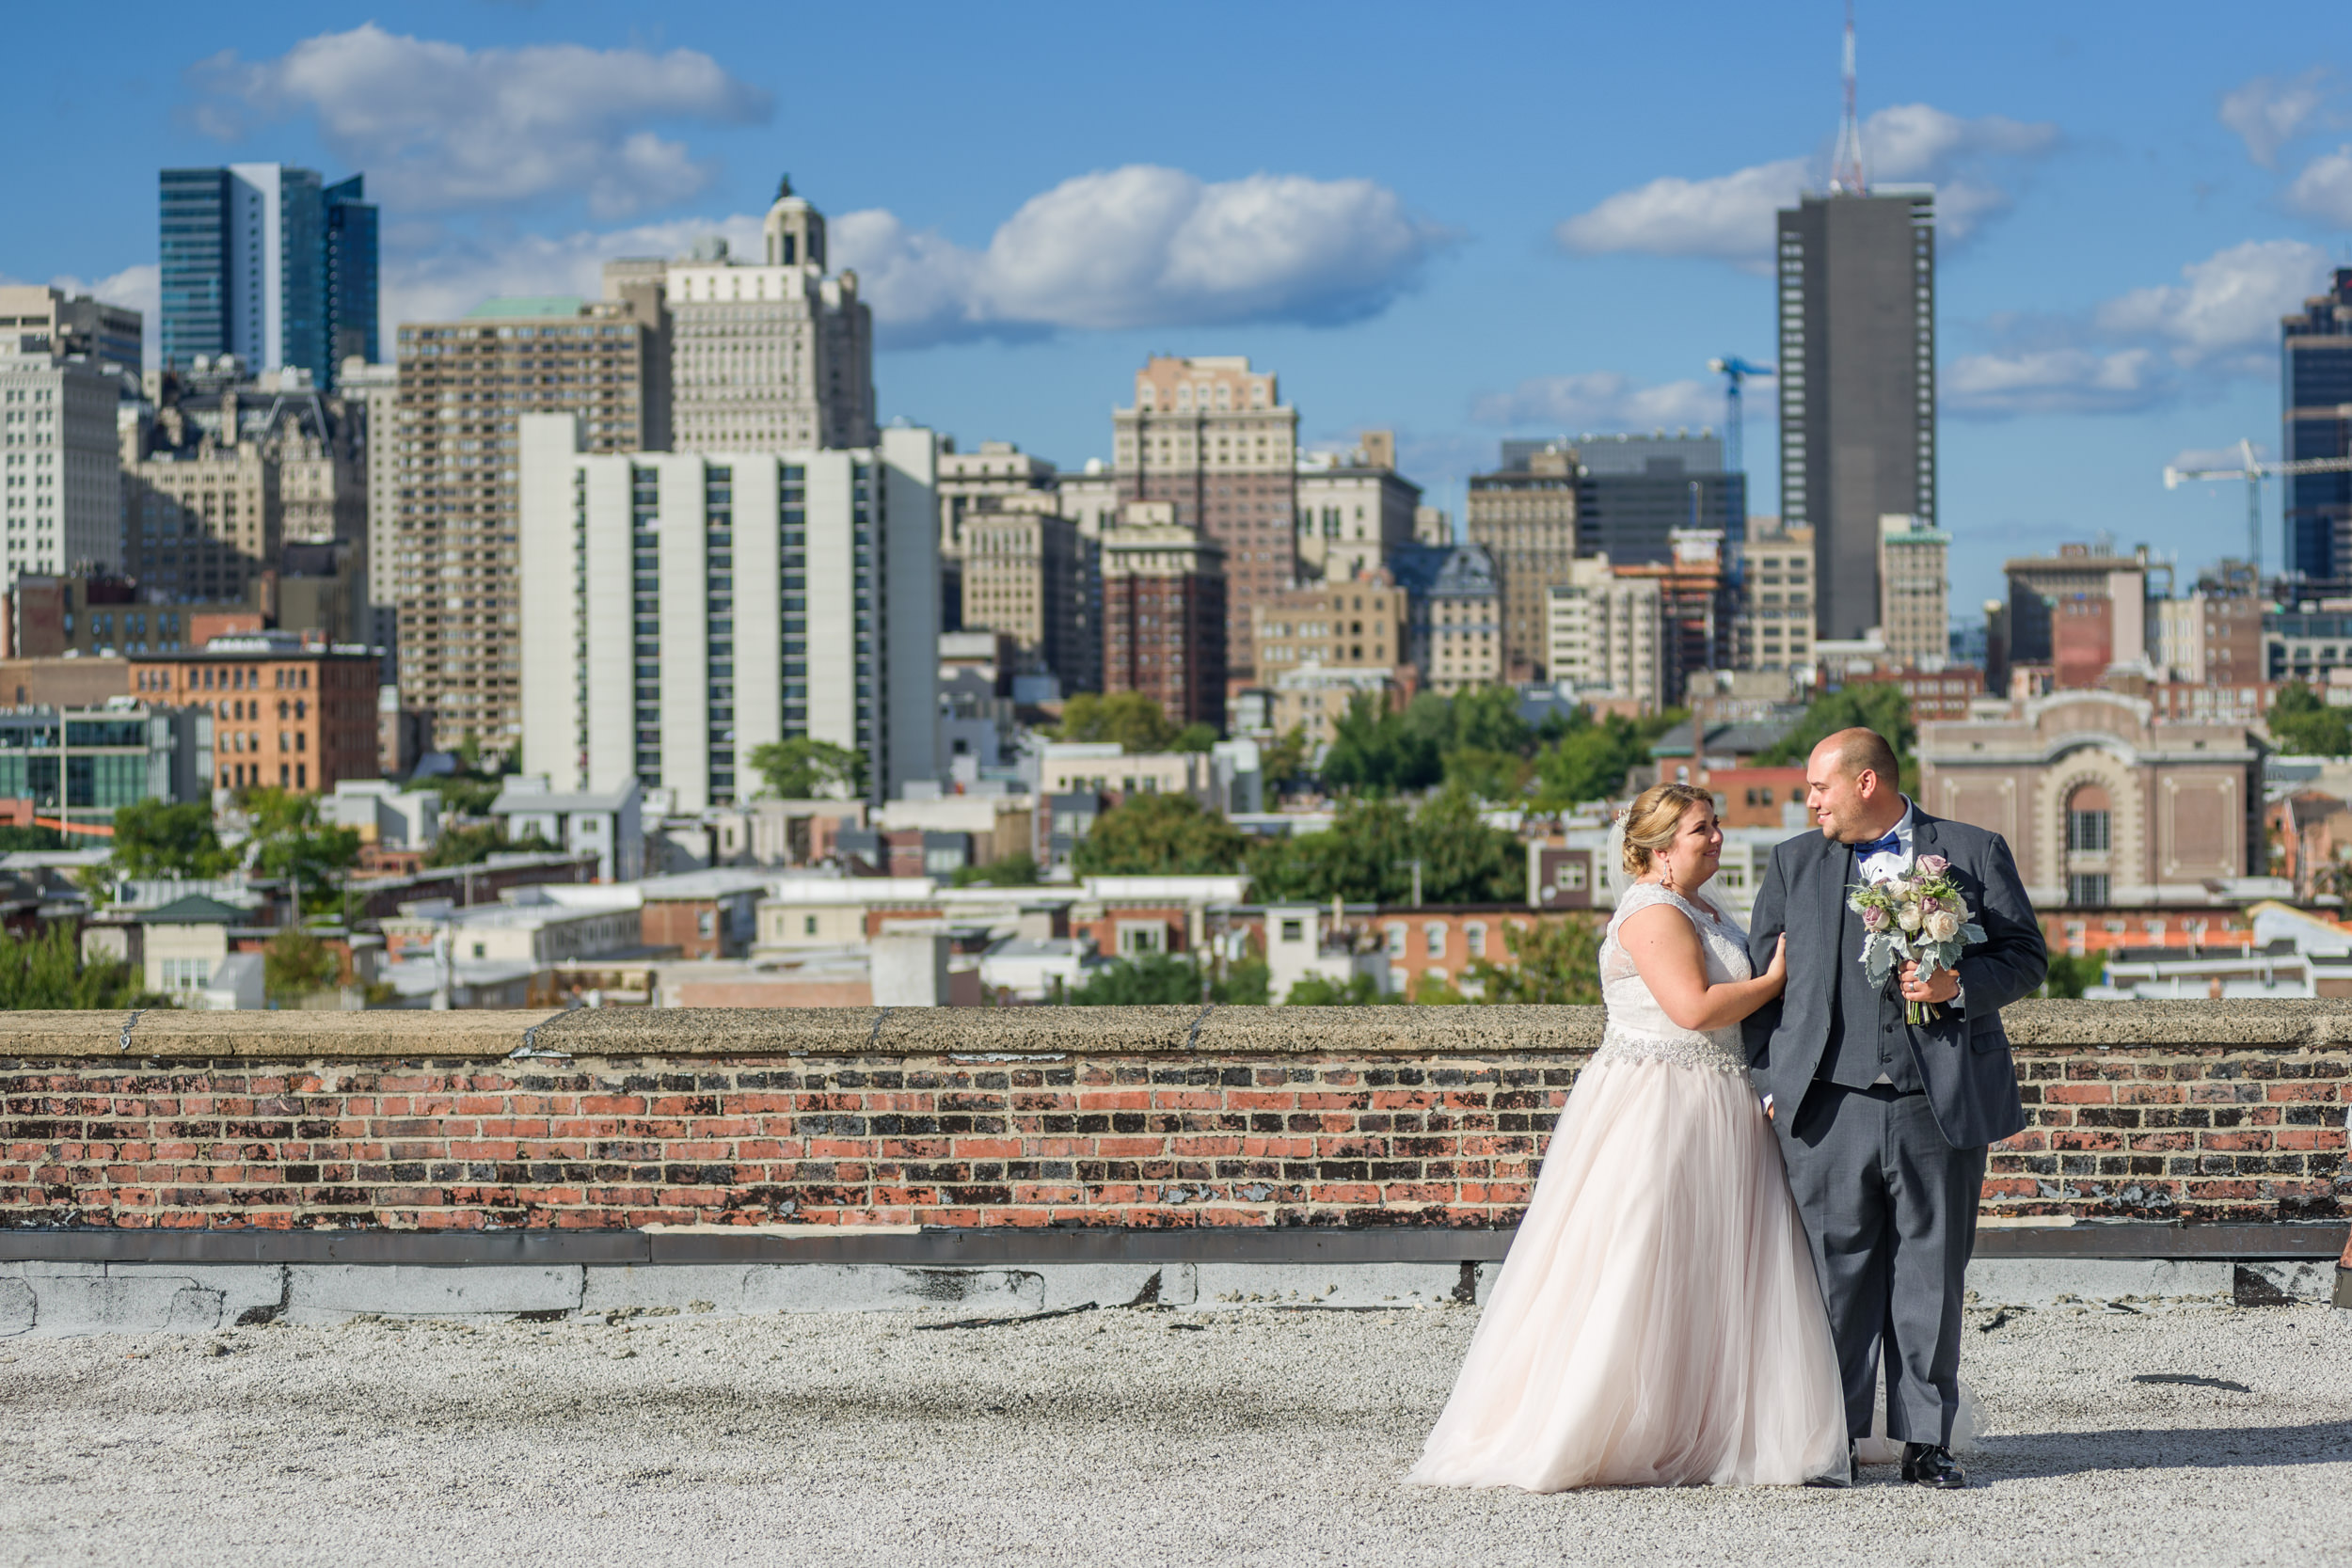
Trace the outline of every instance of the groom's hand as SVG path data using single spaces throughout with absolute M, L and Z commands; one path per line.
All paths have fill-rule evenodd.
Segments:
M 1929 1004 L 1949 1003 L 1959 994 L 1959 982 L 1955 971 L 1941 967 L 1926 979 L 1921 979 L 1919 964 L 1915 960 L 1905 964 L 1901 972 L 1900 993 L 1907 1002 Z

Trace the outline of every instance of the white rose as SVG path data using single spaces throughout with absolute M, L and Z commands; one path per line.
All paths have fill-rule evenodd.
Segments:
M 1905 903 L 1898 911 L 1898 923 L 1906 933 L 1915 933 L 1919 931 L 1923 917 L 1919 907 L 1915 903 Z
M 1925 925 L 1926 933 L 1931 941 L 1939 942 L 1948 942 L 1958 935 L 1960 921 L 1958 914 L 1948 911 L 1939 911 L 1927 918 Z

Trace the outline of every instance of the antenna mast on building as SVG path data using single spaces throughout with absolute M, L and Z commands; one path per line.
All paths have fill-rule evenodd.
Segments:
M 1843 40 L 1843 113 L 1831 172 L 1830 190 L 1833 195 L 1867 195 L 1857 118 L 1855 42 L 1851 0 L 1848 0 Z

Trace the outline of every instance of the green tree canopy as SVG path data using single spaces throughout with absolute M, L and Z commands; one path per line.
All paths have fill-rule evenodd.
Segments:
M 336 986 L 342 978 L 342 963 L 336 951 L 315 935 L 296 927 L 278 931 L 263 948 L 265 993 L 273 999 L 290 1000 Z
M 1076 742 L 1116 742 L 1129 754 L 1170 750 L 1179 734 L 1156 701 L 1141 691 L 1128 690 L 1106 693 L 1079 692 L 1066 700 L 1057 738 Z
M 127 963 L 111 959 L 84 963 L 72 924 L 59 921 L 31 938 L 10 934 L 0 938 L 0 1009 L 126 1009 L 167 1005 L 166 999 L 144 991 L 137 973 Z
M 2352 709 L 2328 706 L 2305 682 L 2294 681 L 2280 687 L 2266 719 L 2274 741 L 2285 752 L 2296 754 L 2337 757 L 2352 755 Z
M 1082 875 L 1218 874 L 1240 870 L 1248 848 L 1248 839 L 1222 816 L 1206 811 L 1189 795 L 1138 793 L 1100 816 L 1073 851 L 1073 867 Z
M 113 866 L 123 878 L 213 878 L 226 875 L 236 864 L 236 855 L 223 847 L 215 829 L 210 807 L 202 802 L 171 803 L 151 799 L 118 808 L 114 816 Z
M 1068 993 L 1066 1001 L 1076 1006 L 1136 1006 L 1190 1004 L 1204 999 L 1201 972 L 1184 957 L 1156 952 L 1131 958 L 1116 958 L 1093 970 L 1082 984 Z
M 1254 895 L 1262 900 L 1327 901 L 1334 897 L 1355 902 L 1404 903 L 1411 895 L 1413 860 L 1422 862 L 1422 895 L 1429 903 L 1513 902 L 1524 893 L 1524 853 L 1512 834 L 1480 822 L 1476 802 L 1467 790 L 1448 789 L 1430 799 L 1416 813 L 1391 798 L 1344 800 L 1329 831 L 1260 842 L 1249 855 Z
M 1204 722 L 1195 722 L 1185 726 L 1171 737 L 1168 749 L 1182 752 L 1207 752 L 1213 750 L 1222 737 L 1215 727 Z
M 1900 789 L 1916 794 L 1916 772 L 1913 755 L 1917 736 L 1906 695 L 1892 682 L 1871 682 L 1847 686 L 1814 699 L 1793 729 L 1779 741 L 1756 756 L 1756 765 L 1775 767 L 1803 766 L 1820 741 L 1841 729 L 1868 727 L 1888 740 L 1898 755 Z
M 496 821 L 479 825 L 444 828 L 421 860 L 421 865 L 432 870 L 481 863 L 497 852 L 550 852 L 557 848 L 533 829 L 516 838 L 510 837 L 505 823 Z
M 1617 713 L 1596 720 L 1580 707 L 1534 758 L 1537 809 L 1549 811 L 1565 810 L 1582 802 L 1605 799 L 1620 789 L 1629 769 L 1650 759 L 1649 735 L 1642 725 Z
M 867 786 L 867 762 L 862 752 L 803 736 L 754 747 L 748 759 L 752 768 L 762 775 L 767 793 L 788 800 L 833 797 L 854 799 L 865 796 Z
M 975 886 L 1019 887 L 1036 886 L 1041 879 L 1041 873 L 1033 856 L 1025 851 L 981 865 L 968 865 L 957 869 L 953 875 L 953 885 L 960 887 Z
M 358 830 L 321 822 L 317 796 L 268 786 L 256 786 L 239 798 L 252 823 L 251 867 L 262 875 L 287 879 L 297 888 L 306 910 L 340 911 L 342 880 L 358 860 L 361 842 Z
M 1303 727 L 1295 726 L 1291 731 L 1276 739 L 1262 741 L 1260 749 L 1262 776 L 1264 785 L 1272 791 L 1308 777 L 1307 756 L 1309 749 Z
M 1559 919 L 1504 925 L 1505 941 L 1516 962 L 1506 967 L 1483 958 L 1467 966 L 1465 977 L 1481 987 L 1480 1002 L 1488 1005 L 1549 1005 L 1596 1003 L 1600 1000 L 1597 967 L 1600 932 L 1597 921 L 1572 916 Z

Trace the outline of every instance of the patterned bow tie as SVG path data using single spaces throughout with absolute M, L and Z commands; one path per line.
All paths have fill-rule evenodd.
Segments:
M 1854 846 L 1854 855 L 1857 861 L 1879 855 L 1899 852 L 1900 841 L 1899 828 L 1878 839 Z

